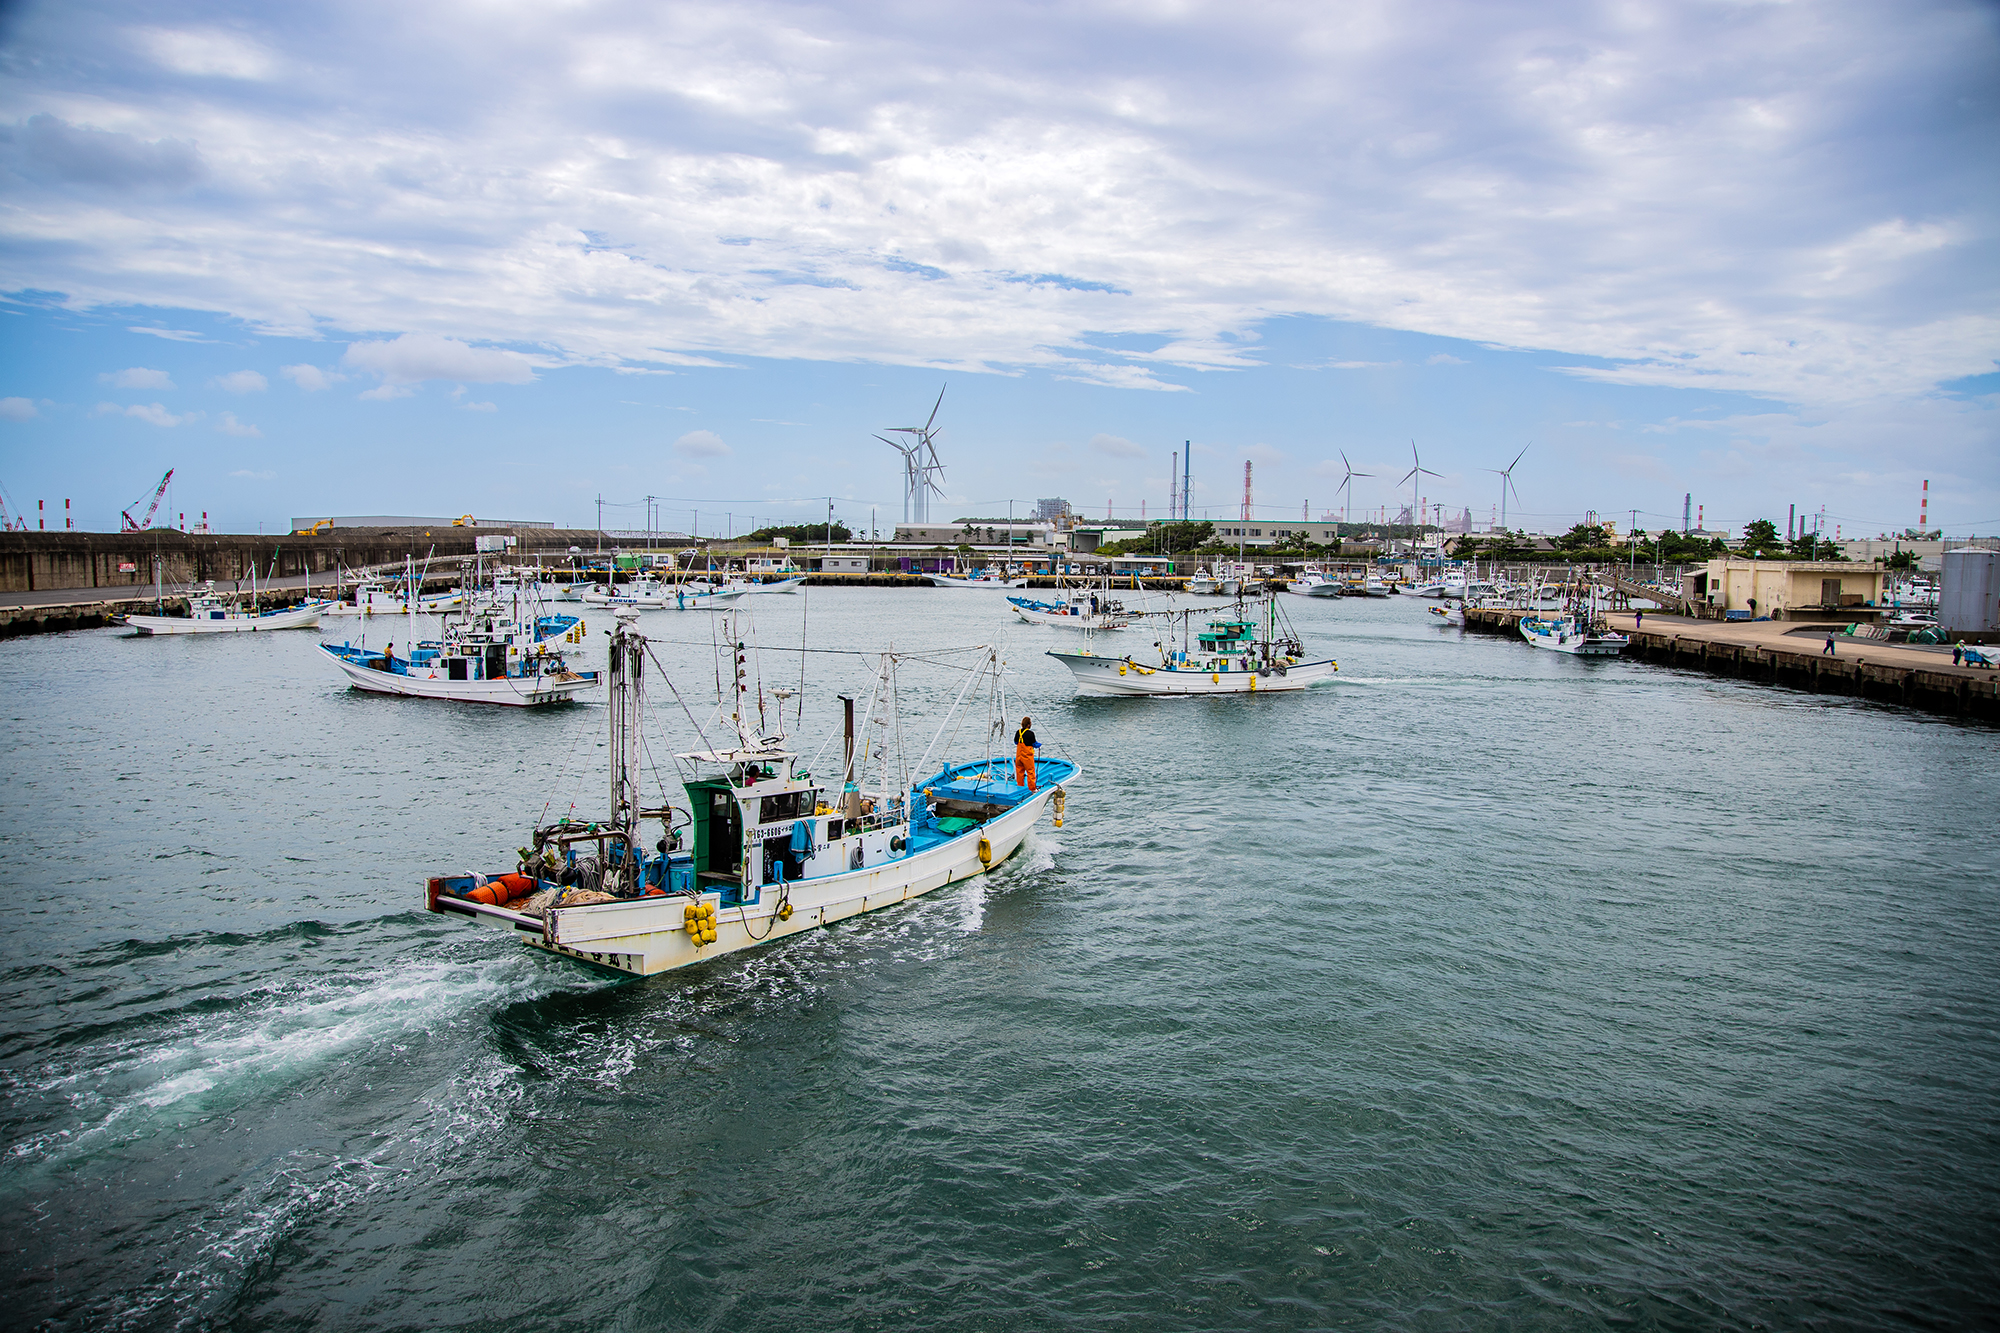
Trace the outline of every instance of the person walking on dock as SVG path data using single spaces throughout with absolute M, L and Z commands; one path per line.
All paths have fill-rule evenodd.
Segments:
M 1030 718 L 1024 716 L 1015 736 L 1016 753 L 1015 758 L 1015 782 L 1032 792 L 1037 789 L 1036 770 L 1036 752 L 1040 747 L 1032 727 Z
M 1643 627 L 1643 609 L 1635 609 L 1635 632 Z
M 1962 665 L 1964 653 L 1964 646 L 1962 640 L 1954 645 L 1952 658 L 1954 667 Z
M 1829 631 L 1827 634 L 1823 651 L 1823 655 L 1837 655 L 1835 638 L 1833 632 Z

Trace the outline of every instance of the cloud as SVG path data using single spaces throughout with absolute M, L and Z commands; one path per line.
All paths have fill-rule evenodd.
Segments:
M 228 473 L 230 477 L 258 480 L 274 480 L 277 474 L 273 471 L 256 471 L 244 469 L 239 469 Z
M 172 139 L 144 140 L 131 134 L 72 124 L 51 114 L 37 114 L 0 140 L 0 161 L 8 161 L 28 181 L 47 186 L 85 186 L 120 191 L 171 191 L 191 186 L 206 175 L 202 159 L 192 143 Z
M 1099 433 L 1090 439 L 1090 446 L 1100 452 L 1114 457 L 1138 459 L 1147 457 L 1147 451 L 1141 446 L 1127 439 L 1112 435 Z
M 22 397 L 8 397 L 0 400 L 0 420 L 24 421 L 34 418 L 39 414 L 33 400 Z
M 494 412 L 498 410 L 495 403 L 488 401 L 468 401 L 459 404 L 464 410 L 478 412 Z
M 731 448 L 716 434 L 707 430 L 695 430 L 682 435 L 676 441 L 674 447 L 676 452 L 689 457 L 720 457 L 732 454 Z
M 1429 365 L 1460 365 L 1469 364 L 1466 360 L 1444 353 L 1437 353 L 1427 358 L 1425 363 Z
M 1056 374 L 1057 379 L 1116 388 L 1141 389 L 1174 392 L 1192 392 L 1187 386 L 1158 380 L 1150 368 L 1125 365 L 1108 365 L 1072 362 L 1065 372 Z
M 330 388 L 332 384 L 343 381 L 346 377 L 337 373 L 325 371 L 309 363 L 282 366 L 279 373 L 289 379 L 302 390 L 309 392 L 323 391 Z
M 198 411 L 175 416 L 161 404 L 156 402 L 151 404 L 136 404 L 122 407 L 112 403 L 99 403 L 93 415 L 123 415 L 141 420 L 158 427 L 168 428 L 197 421 L 202 417 Z
M 393 340 L 354 343 L 348 347 L 342 361 L 351 367 L 380 374 L 387 384 L 413 384 L 433 379 L 467 382 L 525 384 L 535 379 L 533 364 L 518 354 L 506 350 L 474 348 L 459 340 L 430 334 L 406 333 Z
M 1261 325 L 1304 315 L 1505 348 L 1559 349 L 1584 379 L 1752 392 L 1821 410 L 1890 395 L 1914 404 L 1939 381 L 1986 372 L 2000 337 L 2000 276 L 1988 260 L 1995 33 L 1989 7 L 1956 3 L 1679 6 L 1447 1 L 1419 7 L 1152 5 L 1092 0 L 1052 8 L 1001 0 L 973 11 L 691 0 L 667 7 L 605 0 L 588 6 L 497 6 L 457 25 L 477 36 L 438 62 L 433 10 L 264 9 L 252 30 L 195 22 L 107 31 L 96 9 L 47 5 L 10 37 L 12 104 L 90 109 L 91 127 L 40 114 L 0 132 L 9 185 L 10 286 L 62 294 L 68 308 L 200 308 L 271 331 L 382 330 L 487 357 L 638 369 L 690 358 L 794 358 L 1049 374 L 1114 388 L 1183 391 L 1144 366 L 1216 371 L 1256 363 Z M 522 366 L 433 365 L 408 345 L 350 355 L 384 381 L 527 382 Z M 1073 350 L 1109 338 L 1156 348 L 1082 365 Z M 104 188 L 166 191 L 142 208 L 105 207 Z M 923 69 L 917 82 L 867 76 L 883 69 Z M 283 80 L 281 97 L 242 85 Z
M 1284 462 L 1289 456 L 1283 452 L 1267 444 L 1260 443 L 1238 447 L 1239 455 L 1258 463 L 1274 465 Z
M 1327 368 L 1345 370 L 1362 370 L 1382 368 L 1393 368 L 1401 365 L 1401 361 L 1348 361 L 1329 362 Z
M 217 422 L 217 429 L 226 434 L 242 437 L 261 438 L 263 433 L 257 426 L 239 421 L 232 412 L 224 411 Z
M 266 80 L 278 73 L 278 63 L 268 49 L 238 33 L 215 29 L 136 28 L 127 31 L 134 44 L 159 64 L 176 73 L 202 78 L 224 78 L 242 80 Z
M 162 370 L 135 367 L 113 372 L 103 373 L 98 376 L 99 381 L 121 389 L 140 390 L 172 390 L 176 388 L 168 373 Z
M 245 394 L 267 390 L 268 382 L 262 374 L 254 370 L 245 369 L 218 376 L 211 382 L 214 386 L 235 394 Z
M 172 341 L 198 343 L 205 343 L 213 341 L 193 331 L 144 326 L 128 326 L 127 332 L 149 335 Z
M 363 401 L 387 401 L 410 397 L 415 393 L 414 389 L 408 385 L 392 383 L 386 383 L 362 392 L 357 396 Z

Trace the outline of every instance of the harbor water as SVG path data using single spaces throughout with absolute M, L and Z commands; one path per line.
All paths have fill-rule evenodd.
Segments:
M 798 939 L 641 982 L 600 975 L 421 909 L 426 875 L 508 869 L 538 818 L 603 812 L 605 709 L 595 702 L 545 712 L 376 697 L 348 691 L 305 633 L 144 640 L 95 630 L 0 644 L 6 865 L 0 1221 L 9 1327 L 59 1329 L 1609 1329 L 1993 1327 L 2000 1304 L 2000 733 L 1892 707 L 1617 661 L 1586 661 L 1438 626 L 1415 599 L 1284 601 L 1310 649 L 1339 657 L 1340 679 L 1293 696 L 1080 700 L 1046 650 L 1063 632 L 1010 623 L 998 592 L 836 589 L 750 602 L 767 707 L 788 687 L 807 754 L 839 723 L 838 692 L 867 693 L 868 664 L 824 649 L 1006 644 L 1010 711 L 1084 771 L 1066 814 L 992 875 Z M 655 644 L 647 760 L 664 777 L 714 702 L 716 616 L 644 615 Z M 913 763 L 955 679 L 914 661 L 899 682 Z M 1134 627 L 1096 646 L 1148 655 L 1156 632 Z M 583 665 L 601 665 L 607 616 L 594 610 Z M 407 621 L 369 623 L 370 642 L 407 640 Z

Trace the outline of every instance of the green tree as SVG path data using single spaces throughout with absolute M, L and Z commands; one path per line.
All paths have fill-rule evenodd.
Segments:
M 763 528 L 749 534 L 741 540 L 768 542 L 775 538 L 784 538 L 795 543 L 822 543 L 828 540 L 829 527 L 825 524 L 807 525 L 775 526 Z M 850 541 L 853 536 L 852 531 L 843 524 L 836 522 L 831 525 L 831 540 L 838 542 Z
M 1580 523 L 1555 541 L 1558 548 L 1569 552 L 1594 551 L 1607 548 L 1611 545 L 1611 536 L 1603 525 Z
M 1745 554 L 1760 558 L 1782 557 L 1784 553 L 1784 543 L 1778 534 L 1774 523 L 1760 518 L 1746 525 L 1741 549 Z

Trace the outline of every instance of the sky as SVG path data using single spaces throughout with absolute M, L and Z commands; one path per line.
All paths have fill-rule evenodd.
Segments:
M 1589 514 L 1679 528 L 1685 496 L 1712 530 L 1809 510 L 1852 537 L 1914 526 L 1927 479 L 1930 523 L 1956 536 L 2000 532 L 2000 8 L 1991 3 L 1621 2 L 871 4 L 702 3 L 66 3 L 0 5 L 0 485 L 11 515 L 70 499 L 79 527 L 108 530 L 173 467 L 164 514 L 250 532 L 320 513 L 536 519 L 638 529 L 652 495 L 662 526 L 712 533 L 826 518 L 888 530 L 904 511 L 900 459 L 876 434 L 937 415 L 944 484 L 933 517 L 998 516 L 1061 495 L 1090 519 L 1163 514 L 1173 453 L 1191 441 L 1196 516 L 1234 517 L 1250 462 L 1258 519 L 1392 512 L 1416 498 L 1491 522 L 1513 459 L 1508 525 L 1559 532 Z

